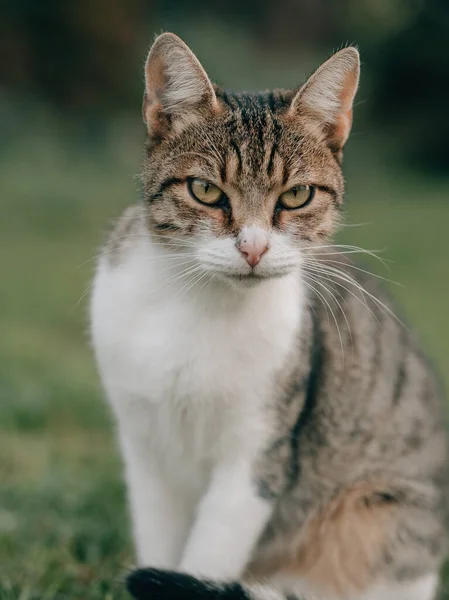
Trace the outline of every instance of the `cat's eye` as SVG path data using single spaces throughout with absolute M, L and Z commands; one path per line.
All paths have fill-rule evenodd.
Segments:
M 282 208 L 289 209 L 295 209 L 303 207 L 310 202 L 313 198 L 315 194 L 315 187 L 310 185 L 298 185 L 285 192 L 278 198 Z
M 193 198 L 205 204 L 214 205 L 224 198 L 224 194 L 217 186 L 199 178 L 193 178 L 187 180 L 188 189 Z

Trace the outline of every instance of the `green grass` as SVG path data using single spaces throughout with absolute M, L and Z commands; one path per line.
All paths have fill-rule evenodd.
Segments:
M 1 185 L 0 256 L 2 279 L 0 308 L 0 599 L 11 600 L 80 598 L 98 599 L 123 597 L 120 581 L 124 569 L 133 563 L 120 464 L 109 414 L 103 402 L 90 351 L 87 324 L 87 296 L 80 300 L 90 281 L 94 263 L 81 264 L 95 255 L 111 219 L 135 196 L 136 185 L 133 176 L 140 163 L 139 135 L 131 147 L 120 132 L 109 134 L 103 145 L 107 150 L 66 138 L 70 131 L 57 135 L 43 125 L 33 134 L 14 140 L 2 158 L 0 176 Z M 123 143 L 117 148 L 117 135 Z
M 98 130 L 88 142 L 89 131 L 81 133 L 74 127 L 58 130 L 56 122 L 41 120 L 21 136 L 11 136 L 0 160 L 0 271 L 2 275 L 0 302 L 0 594 L 1 600 L 108 599 L 124 597 L 119 579 L 133 561 L 121 468 L 112 425 L 94 369 L 87 331 L 87 297 L 82 298 L 91 278 L 94 262 L 84 263 L 94 256 L 111 221 L 124 206 L 135 201 L 137 186 L 133 178 L 140 164 L 140 134 L 134 123 L 121 122 L 112 129 Z M 390 273 L 375 263 L 368 265 L 379 273 L 405 285 L 392 290 L 404 306 L 409 319 L 415 323 L 425 345 L 445 376 L 449 366 L 449 283 L 447 261 L 449 246 L 447 227 L 449 220 L 449 182 L 425 181 L 409 173 L 389 174 L 382 168 L 366 167 L 358 148 L 349 153 L 348 223 L 370 222 L 365 226 L 343 229 L 340 239 L 374 249 L 387 248 L 382 256 L 392 260 Z

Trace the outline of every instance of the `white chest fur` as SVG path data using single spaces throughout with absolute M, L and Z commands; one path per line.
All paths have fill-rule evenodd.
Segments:
M 281 366 L 293 342 L 299 323 L 301 304 L 299 283 L 296 276 L 262 283 L 252 289 L 234 290 L 222 284 L 199 285 L 184 293 L 179 293 L 186 281 L 166 283 L 174 275 L 169 263 L 146 238 L 129 252 L 119 265 L 110 266 L 106 260 L 99 265 L 92 301 L 92 335 L 101 374 L 108 396 L 118 417 L 133 420 L 136 430 L 150 430 L 149 443 L 166 460 L 193 459 L 198 462 L 213 460 L 231 448 L 237 452 L 241 444 L 257 446 L 266 432 L 263 405 L 269 402 L 274 375 Z

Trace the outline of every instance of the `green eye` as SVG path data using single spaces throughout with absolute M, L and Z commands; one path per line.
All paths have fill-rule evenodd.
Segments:
M 308 185 L 299 185 L 292 188 L 283 194 L 279 197 L 279 201 L 283 208 L 288 209 L 296 209 L 304 206 L 312 200 L 315 194 L 315 187 Z
M 216 186 L 208 182 L 198 178 L 189 179 L 187 183 L 189 191 L 193 198 L 205 204 L 212 205 L 217 204 L 224 196 L 223 192 Z

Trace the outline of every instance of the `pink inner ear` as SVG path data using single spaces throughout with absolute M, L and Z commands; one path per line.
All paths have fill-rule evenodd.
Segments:
M 165 123 L 163 116 L 162 106 L 159 100 L 166 84 L 164 74 L 164 66 L 163 59 L 159 56 L 155 56 L 146 66 L 145 79 L 146 77 L 146 90 L 143 103 L 143 116 L 149 132 L 157 137 L 162 136 Z M 150 86 L 147 82 L 151 82 Z
M 340 95 L 340 99 L 342 111 L 346 112 L 351 110 L 357 86 L 357 82 L 358 78 L 356 73 L 354 71 L 350 71 L 346 74 L 343 87 Z
M 151 102 L 145 94 L 143 105 L 143 114 L 144 120 L 147 126 L 148 132 L 153 138 L 163 138 L 169 128 L 169 120 L 167 116 L 164 112 L 162 106 L 159 102 Z
M 152 103 L 156 102 L 158 98 L 160 98 L 166 86 L 166 82 L 164 72 L 164 63 L 162 57 L 156 56 L 146 66 L 146 90 L 149 102 Z
M 352 124 L 352 106 L 357 87 L 357 74 L 353 71 L 351 71 L 346 74 L 345 81 L 340 94 L 340 103 L 341 109 L 337 117 L 334 127 L 334 136 L 342 147 L 349 136 Z
M 334 136 L 338 141 L 341 147 L 347 140 L 351 129 L 352 123 L 352 108 L 344 112 L 340 113 L 334 126 Z

